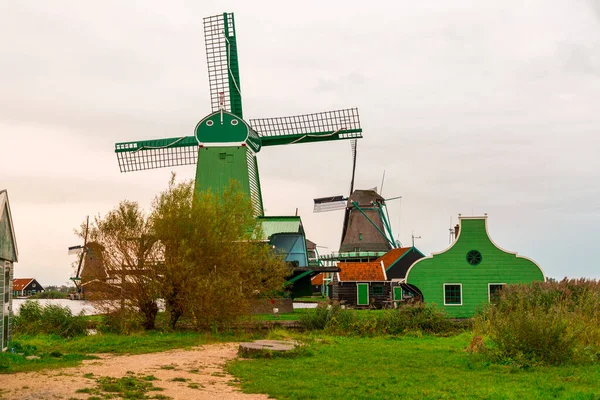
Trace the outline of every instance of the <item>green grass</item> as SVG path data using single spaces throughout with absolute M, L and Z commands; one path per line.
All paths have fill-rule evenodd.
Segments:
M 259 321 L 265 321 L 288 320 L 299 320 L 302 315 L 308 313 L 314 313 L 314 309 L 297 309 L 290 313 L 280 313 L 279 317 L 275 317 L 273 313 L 259 314 L 255 314 L 249 317 L 250 320 Z M 371 316 L 384 313 L 385 310 L 362 310 L 353 310 L 359 318 L 365 318 L 371 315 Z
M 76 393 L 81 393 L 97 395 L 97 398 L 113 398 L 117 397 L 123 399 L 166 399 L 170 398 L 160 394 L 148 395 L 147 393 L 151 391 L 162 391 L 162 388 L 154 386 L 147 377 L 143 376 L 128 375 L 120 378 L 108 377 L 100 377 L 96 379 L 96 386 L 92 388 L 77 389 Z
M 278 399 L 330 399 L 361 398 L 378 399 L 401 398 L 436 399 L 547 399 L 553 398 L 574 399 L 600 399 L 600 366 L 533 367 L 524 369 L 514 365 L 491 364 L 482 355 L 471 355 L 463 351 L 473 335 L 466 333 L 453 337 L 417 336 L 363 338 L 303 336 L 299 337 L 312 343 L 298 357 L 278 357 L 267 359 L 236 360 L 228 364 L 228 370 L 241 381 L 242 390 L 249 393 L 265 393 Z
M 59 351 L 63 353 L 103 353 L 126 354 L 140 354 L 161 351 L 176 348 L 186 348 L 206 343 L 210 338 L 206 335 L 193 332 L 179 332 L 167 333 L 153 331 L 126 335 L 108 333 L 86 336 L 80 336 L 70 339 L 65 339 L 59 336 L 51 335 L 15 335 L 15 341 L 22 342 L 35 347 L 40 351 Z
M 9 346 L 15 348 L 15 352 L 8 351 L 0 354 L 0 374 L 38 370 L 48 368 L 66 367 L 78 365 L 82 360 L 94 358 L 93 354 L 100 353 L 127 354 L 139 354 L 157 352 L 177 348 L 188 348 L 208 343 L 244 340 L 251 339 L 250 335 L 236 333 L 215 335 L 192 332 L 164 332 L 153 331 L 128 335 L 110 334 L 100 334 L 88 336 L 80 336 L 69 339 L 54 335 L 15 335 Z M 27 360 L 26 356 L 35 355 L 41 359 Z

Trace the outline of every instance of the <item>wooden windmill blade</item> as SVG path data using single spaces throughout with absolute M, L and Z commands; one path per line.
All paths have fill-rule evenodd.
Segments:
M 346 209 L 347 202 L 348 198 L 341 195 L 336 195 L 338 196 L 333 196 L 313 199 L 314 204 L 313 213 L 326 212 Z
M 350 189 L 348 197 L 349 199 L 354 191 L 355 173 L 356 169 L 357 151 L 357 140 L 355 139 L 351 142 L 352 158 L 352 172 L 350 185 Z M 341 240 L 341 244 L 342 244 L 347 232 L 348 225 L 350 214 L 351 207 L 347 206 L 345 208 L 345 212 L 343 224 Z
M 357 107 L 332 111 L 286 117 L 265 118 L 249 120 L 251 126 L 259 135 L 263 146 L 281 145 L 324 141 L 362 138 L 362 130 L 360 124 L 360 120 Z
M 204 33 L 207 59 L 211 106 L 213 112 L 223 109 L 243 118 L 238 59 L 236 33 L 233 13 L 225 13 L 204 18 Z
M 115 151 L 121 172 L 128 172 L 185 165 L 193 165 L 197 163 L 198 153 L 198 142 L 194 136 L 186 136 L 186 137 L 162 139 L 128 142 L 115 143 Z

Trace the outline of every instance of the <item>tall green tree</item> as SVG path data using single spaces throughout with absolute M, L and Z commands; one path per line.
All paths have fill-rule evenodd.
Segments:
M 161 286 L 172 328 L 181 316 L 187 313 L 200 328 L 225 324 L 249 312 L 249 302 L 254 298 L 282 290 L 285 278 L 291 272 L 280 256 L 274 253 L 267 242 L 263 241 L 260 223 L 253 215 L 250 201 L 237 182 L 232 181 L 229 187 L 219 193 L 206 192 L 194 193 L 192 182 L 176 183 L 172 176 L 168 189 L 155 198 L 151 218 L 154 234 L 164 248 L 164 262 L 159 273 L 164 277 Z

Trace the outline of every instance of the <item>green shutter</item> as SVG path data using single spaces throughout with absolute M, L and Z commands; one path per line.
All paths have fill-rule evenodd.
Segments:
M 402 288 L 399 286 L 397 286 L 393 288 L 394 292 L 394 300 L 401 300 L 402 298 Z
M 367 283 L 358 283 L 357 286 L 357 305 L 368 305 L 369 303 L 369 284 Z

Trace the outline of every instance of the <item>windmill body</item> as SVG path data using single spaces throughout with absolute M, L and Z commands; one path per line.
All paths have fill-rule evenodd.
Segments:
M 198 122 L 193 135 L 161 139 L 116 143 L 115 149 L 121 172 L 125 172 L 197 164 L 195 190 L 199 192 L 210 189 L 214 192 L 222 191 L 233 180 L 238 181 L 243 191 L 250 197 L 255 216 L 264 215 L 261 189 L 256 155 L 262 147 L 361 138 L 362 132 L 357 109 L 347 109 L 295 116 L 243 120 L 241 89 L 234 18 L 232 12 L 204 18 L 204 28 L 212 112 Z
M 343 228 L 343 235 L 339 253 L 350 252 L 389 252 L 393 247 L 393 241 L 390 240 L 388 232 L 388 223 L 383 211 L 385 204 L 385 199 L 374 190 L 355 190 L 350 196 L 348 203 L 349 214 L 345 225 Z

